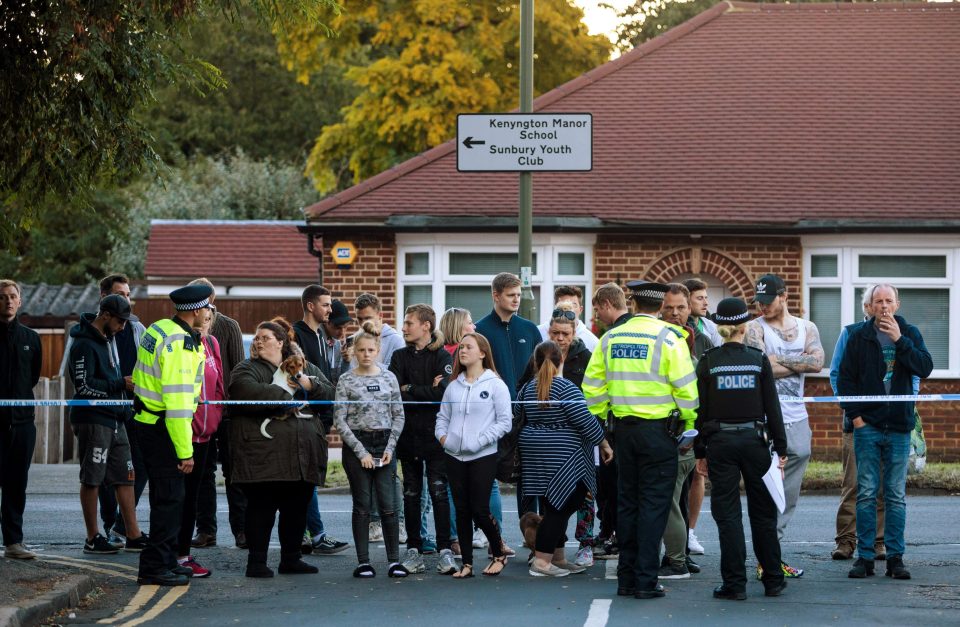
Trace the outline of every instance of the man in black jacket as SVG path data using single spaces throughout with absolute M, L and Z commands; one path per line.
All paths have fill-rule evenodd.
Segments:
M 32 559 L 37 556 L 23 546 L 23 515 L 25 508 L 28 473 L 35 447 L 36 437 L 33 406 L 21 407 L 0 407 L 0 521 L 6 558 Z M 21 303 L 20 285 L 11 280 L 0 280 L 0 398 L 34 400 L 33 389 L 39 380 L 42 363 L 41 341 L 37 333 L 19 323 L 17 316 Z
M 856 518 L 859 557 L 847 575 L 852 578 L 863 578 L 874 574 L 877 498 L 879 483 L 883 481 L 885 512 L 884 539 L 887 551 L 886 575 L 898 579 L 910 579 L 911 575 L 904 565 L 902 557 L 905 550 L 904 533 L 906 519 L 905 490 L 911 433 L 915 427 L 915 414 L 913 401 L 873 402 L 855 401 L 840 404 L 853 425 L 858 487 Z M 841 396 L 886 396 L 909 395 L 913 394 L 913 377 L 927 378 L 933 370 L 933 360 L 918 329 L 896 314 L 900 304 L 896 288 L 888 284 L 877 284 L 870 299 L 872 318 L 847 327 L 848 341 L 841 360 L 837 388 Z
M 320 285 L 310 284 L 303 290 L 301 298 L 303 318 L 293 325 L 297 340 L 307 360 L 318 368 L 330 382 L 336 385 L 342 366 L 336 358 L 340 353 L 339 341 L 330 334 L 327 329 L 333 309 L 332 295 L 328 289 Z M 315 551 L 321 554 L 333 554 L 345 550 L 349 544 L 326 534 L 319 508 L 319 503 L 315 490 L 307 512 L 307 531 L 310 537 L 305 537 L 302 549 L 306 554 Z M 313 409 L 323 425 L 325 434 L 329 432 L 333 422 L 333 406 L 320 404 Z M 324 437 L 321 442 L 323 454 L 321 462 L 321 475 L 325 481 L 328 445 Z M 340 303 L 337 309 L 338 322 L 349 323 L 349 315 L 343 320 L 347 308 Z
M 99 532 L 97 516 L 98 494 L 102 483 L 107 489 L 115 489 L 127 535 L 125 547 L 127 551 L 142 551 L 147 543 L 137 524 L 134 491 L 135 473 L 125 423 L 131 410 L 125 406 L 81 406 L 71 407 L 70 422 L 79 441 L 80 473 L 80 501 L 87 532 L 83 552 L 94 554 L 111 554 L 119 551 Z M 74 400 L 124 400 L 132 390 L 132 382 L 123 378 L 114 340 L 128 323 L 137 321 L 126 298 L 117 293 L 101 299 L 98 315 L 82 314 L 79 324 L 71 329 L 72 340 L 68 364 L 75 391 Z
M 456 569 L 450 544 L 450 512 L 443 450 L 434 434 L 439 405 L 433 404 L 408 405 L 404 404 L 405 423 L 396 450 L 403 471 L 404 505 L 408 549 L 402 564 L 412 573 L 422 573 L 425 569 L 422 556 L 421 519 L 421 502 L 424 472 L 427 478 L 428 490 L 433 506 L 437 543 L 441 560 L 437 570 L 445 574 Z M 393 353 L 389 369 L 397 378 L 403 401 L 441 401 L 452 371 L 452 358 L 444 348 L 443 334 L 436 328 L 436 314 L 430 305 L 418 304 L 407 307 L 402 328 L 406 347 Z

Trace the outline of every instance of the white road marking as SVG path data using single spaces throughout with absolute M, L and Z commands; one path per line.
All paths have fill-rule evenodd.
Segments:
M 587 619 L 584 624 L 584 627 L 605 627 L 608 621 L 610 608 L 612 603 L 612 599 L 594 599 L 591 604 Z
M 606 560 L 605 571 L 605 579 L 610 580 L 616 580 L 618 579 L 617 575 L 618 559 L 612 560 Z

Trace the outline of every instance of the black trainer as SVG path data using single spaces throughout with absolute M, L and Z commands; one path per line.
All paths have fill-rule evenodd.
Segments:
M 746 600 L 747 596 L 745 591 L 737 591 L 727 587 L 724 585 L 719 585 L 713 591 L 713 597 L 718 599 L 735 600 Z
M 671 563 L 660 567 L 658 571 L 658 579 L 690 579 L 690 573 L 685 564 L 678 565 Z
M 301 560 L 295 560 L 297 561 L 282 562 L 279 564 L 278 571 L 281 574 L 316 574 L 320 571 L 318 568 Z
M 179 564 L 171 568 L 171 572 L 176 575 L 180 575 L 185 577 L 189 579 L 193 577 L 194 571 L 188 567 Z
M 142 533 L 140 537 L 132 539 L 128 538 L 125 543 L 124 550 L 128 552 L 142 552 L 147 547 L 149 539 L 147 533 Z
M 688 554 L 686 557 L 686 564 L 688 571 L 692 574 L 698 574 L 701 572 L 701 568 L 699 564 L 692 560 Z
M 858 558 L 848 573 L 848 578 L 865 578 L 869 576 L 873 576 L 875 574 L 873 562 L 866 560 L 863 558 Z M 889 561 L 888 563 L 888 569 L 889 567 Z
M 901 556 L 890 556 L 887 560 L 886 576 L 896 579 L 906 580 L 911 579 L 911 574 L 905 567 Z
M 114 554 L 118 553 L 120 549 L 113 545 L 102 535 L 98 533 L 92 539 L 86 540 L 84 544 L 83 553 L 90 554 Z

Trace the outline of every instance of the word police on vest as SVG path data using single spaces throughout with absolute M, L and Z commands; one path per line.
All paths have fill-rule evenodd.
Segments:
M 717 378 L 717 390 L 756 389 L 756 375 L 725 375 Z
M 647 359 L 648 353 L 648 345 L 620 344 L 614 344 L 611 350 L 611 358 L 616 359 Z

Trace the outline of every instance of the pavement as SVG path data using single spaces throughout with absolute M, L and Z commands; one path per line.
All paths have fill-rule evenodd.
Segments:
M 782 547 L 785 561 L 806 571 L 802 579 L 792 579 L 782 598 L 764 598 L 761 583 L 750 580 L 746 602 L 712 600 L 711 589 L 719 583 L 719 548 L 707 498 L 697 531 L 707 555 L 695 557 L 704 571 L 688 580 L 666 581 L 667 598 L 643 601 L 616 596 L 616 561 L 598 562 L 584 574 L 560 579 L 535 579 L 528 575 L 519 533 L 514 496 L 504 494 L 505 538 L 519 553 L 500 577 L 458 581 L 435 573 L 436 556 L 427 556 L 427 573 L 400 580 L 387 579 L 383 543 L 371 543 L 371 555 L 379 576 L 370 581 L 350 577 L 357 560 L 353 548 L 333 556 L 309 556 L 304 559 L 321 568 L 318 575 L 280 576 L 267 580 L 251 580 L 242 576 L 247 553 L 233 547 L 224 494 L 218 494 L 219 547 L 195 550 L 196 558 L 214 571 L 213 576 L 179 588 L 138 587 L 135 582 L 137 555 L 91 556 L 82 554 L 83 527 L 77 494 L 77 466 L 33 466 L 25 519 L 26 543 L 42 556 L 34 564 L 0 560 L 0 581 L 13 582 L 20 592 L 39 581 L 53 582 L 45 594 L 69 585 L 73 610 L 61 611 L 47 597 L 34 604 L 31 616 L 50 616 L 42 621 L 6 622 L 0 609 L 0 624 L 234 625 L 249 624 L 278 626 L 388 622 L 392 625 L 451 623 L 466 626 L 549 621 L 551 627 L 625 625 L 641 621 L 752 625 L 820 625 L 828 623 L 958 625 L 960 589 L 955 577 L 960 568 L 959 496 L 908 496 L 907 549 L 905 559 L 914 576 L 909 582 L 883 577 L 883 562 L 877 563 L 879 577 L 852 581 L 845 576 L 853 562 L 830 560 L 837 496 L 803 495 Z M 328 534 L 350 541 L 350 496 L 329 493 L 321 495 L 321 509 Z M 275 568 L 279 558 L 275 535 L 268 563 Z M 96 591 L 76 606 L 85 585 Z M 139 512 L 144 521 L 148 515 L 145 495 Z M 477 551 L 475 561 L 482 569 L 485 551 Z M 748 545 L 748 569 L 755 564 Z M 568 544 L 571 557 L 577 547 Z M 8 604 L 0 592 L 0 604 Z

